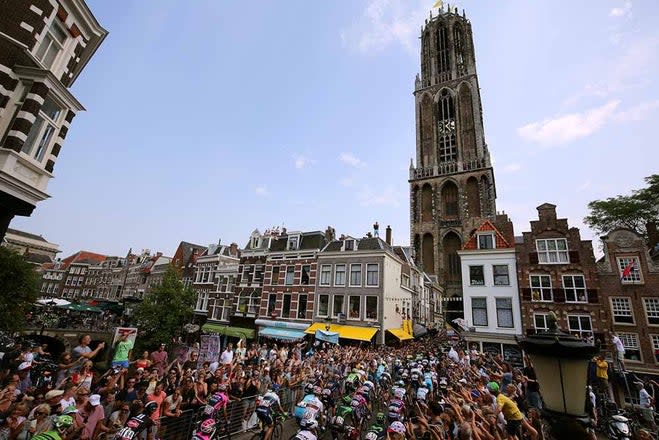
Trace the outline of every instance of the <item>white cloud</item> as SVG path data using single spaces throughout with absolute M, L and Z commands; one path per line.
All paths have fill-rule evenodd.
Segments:
M 496 169 L 501 173 L 513 173 L 520 170 L 522 168 L 520 164 L 518 163 L 510 163 L 505 165 L 502 167 Z
M 378 191 L 374 191 L 372 186 L 368 187 L 363 187 L 361 191 L 357 195 L 359 203 L 362 207 L 383 206 L 395 207 L 396 208 L 402 205 L 401 201 L 406 197 L 401 193 L 396 191 L 390 186 Z
M 339 183 L 343 186 L 347 188 L 353 187 L 354 185 L 354 179 L 350 177 L 344 177 L 339 180 Z
M 254 190 L 255 193 L 260 196 L 265 196 L 269 194 L 269 191 L 263 186 L 257 186 Z
M 623 6 L 621 7 L 616 7 L 611 9 L 609 15 L 613 17 L 622 17 L 627 16 L 631 14 L 632 4 L 631 0 L 625 0 Z
M 382 50 L 393 44 L 399 44 L 413 54 L 417 54 L 419 28 L 432 5 L 430 1 L 418 0 L 370 0 L 363 12 L 361 17 L 348 28 L 340 30 L 340 37 L 345 44 L 362 52 L 370 52 Z
M 340 154 L 339 159 L 342 162 L 350 166 L 357 167 L 363 166 L 363 162 L 353 154 L 351 153 L 345 153 L 345 152 Z
M 623 111 L 618 112 L 615 116 L 616 122 L 634 122 L 643 120 L 650 116 L 650 114 L 659 108 L 659 100 L 654 100 L 641 103 L 635 106 Z
M 591 180 L 587 180 L 577 187 L 577 191 L 579 192 L 583 192 L 591 189 L 593 185 Z
M 309 165 L 315 163 L 315 161 L 306 157 L 302 155 L 293 155 L 294 163 L 296 169 L 300 169 L 304 168 Z
M 574 113 L 562 115 L 549 119 L 538 122 L 533 122 L 519 128 L 517 130 L 519 136 L 526 141 L 537 143 L 547 146 L 565 144 L 580 138 L 586 137 L 596 132 L 609 120 L 613 117 L 620 101 L 616 100 L 612 100 L 601 106 L 579 113 Z

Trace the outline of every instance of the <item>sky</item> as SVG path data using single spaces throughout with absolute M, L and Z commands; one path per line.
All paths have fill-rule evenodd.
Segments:
M 233 1 L 207 0 L 123 0 L 120 7 L 114 1 L 86 0 L 100 23 L 111 32 L 71 89 L 87 109 L 74 119 L 47 191 L 53 198 L 39 204 L 30 218 L 15 218 L 11 227 L 39 234 L 60 246 L 62 258 L 81 249 L 115 256 L 146 249 L 172 255 L 181 239 L 200 244 L 236 242 L 244 247 L 252 230 L 280 226 L 292 230 L 323 230 L 331 224 L 339 234 L 362 237 L 377 220 L 382 228 L 392 225 L 394 244 L 409 244 L 409 197 L 408 168 L 415 151 L 413 80 L 420 68 L 418 35 L 435 0 Z M 536 207 L 545 202 L 556 203 L 558 215 L 581 229 L 583 239 L 597 239 L 582 223 L 589 201 L 625 193 L 643 186 L 643 178 L 659 171 L 659 151 L 654 133 L 659 113 L 659 3 L 653 0 L 527 1 L 461 0 L 472 24 L 484 115 L 485 137 L 494 162 L 498 208 L 512 218 L 517 236 L 529 229 L 529 221 L 537 218 Z

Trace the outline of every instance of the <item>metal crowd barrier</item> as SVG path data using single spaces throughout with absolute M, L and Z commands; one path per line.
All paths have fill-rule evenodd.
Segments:
M 198 426 L 203 411 L 203 407 L 200 408 L 184 410 L 179 417 L 161 417 L 157 436 L 163 440 L 189 440 Z M 234 400 L 230 400 L 227 406 L 228 424 L 229 435 L 233 436 L 254 428 L 258 425 L 257 419 L 254 413 L 257 396 Z M 279 394 L 283 410 L 291 414 L 296 403 L 302 400 L 302 387 L 296 387 L 294 388 L 282 388 Z

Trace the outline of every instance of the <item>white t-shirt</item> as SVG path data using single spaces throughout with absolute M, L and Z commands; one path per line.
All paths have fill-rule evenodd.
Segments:
M 641 407 L 644 408 L 651 408 L 651 397 L 647 390 L 643 389 L 641 389 L 639 393 L 639 402 Z
M 451 347 L 450 351 L 448 353 L 448 358 L 452 360 L 453 362 L 458 363 L 460 362 L 459 356 L 457 352 Z
M 223 351 L 220 357 L 220 362 L 223 364 L 230 364 L 233 360 L 234 353 L 235 352 L 226 350 L 224 351 Z
M 625 348 L 622 342 L 618 336 L 613 336 L 612 341 L 615 346 L 617 352 L 625 353 Z
M 71 398 L 67 399 L 62 398 L 60 401 L 60 405 L 62 409 L 63 410 L 70 406 L 76 406 L 76 402 L 74 397 L 69 397 Z

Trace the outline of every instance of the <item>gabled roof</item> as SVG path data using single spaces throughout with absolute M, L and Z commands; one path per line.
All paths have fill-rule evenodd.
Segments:
M 488 220 L 486 220 L 472 234 L 468 240 L 463 247 L 464 250 L 474 250 L 478 249 L 478 244 L 477 239 L 478 233 L 483 232 L 495 232 L 495 245 L 497 249 L 506 248 L 514 248 L 514 243 L 510 243 L 506 240 L 501 232 Z
M 324 233 L 317 231 L 311 231 L 313 232 L 291 233 L 273 238 L 270 247 L 270 251 L 277 252 L 287 251 L 287 245 L 289 237 L 295 236 L 299 235 L 300 239 L 297 250 L 311 250 L 322 249 L 326 243 Z
M 86 264 L 90 264 L 99 263 L 105 260 L 107 256 L 86 251 L 80 251 L 62 260 L 62 264 L 63 268 L 66 268 L 72 264 L 77 263 Z
M 349 236 L 342 239 L 334 240 L 324 247 L 323 252 L 337 252 L 344 249 L 344 242 L 348 240 L 354 240 L 356 243 L 356 251 L 383 250 L 391 250 L 391 248 L 385 241 L 378 237 L 366 237 L 358 239 Z M 353 251 L 345 251 L 349 253 Z
M 8 228 L 6 233 L 12 234 L 23 237 L 38 241 L 40 241 L 48 243 L 46 239 L 39 235 L 33 234 L 26 232 L 10 228 Z

